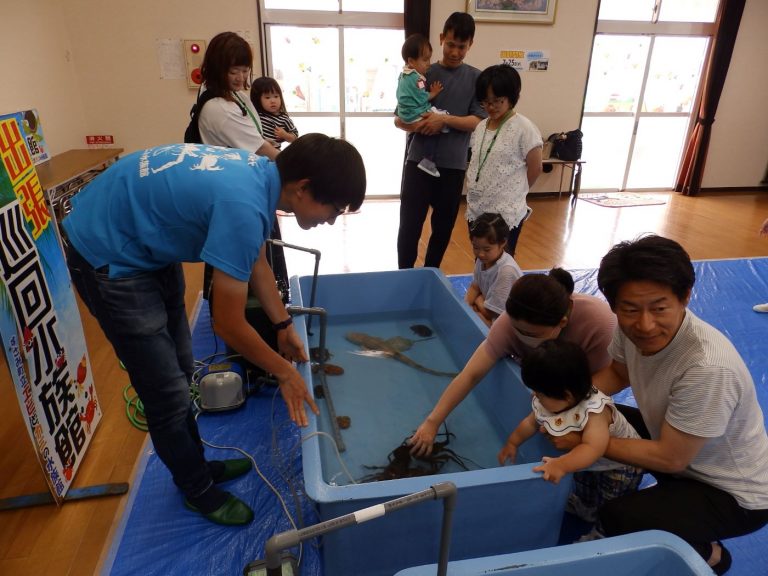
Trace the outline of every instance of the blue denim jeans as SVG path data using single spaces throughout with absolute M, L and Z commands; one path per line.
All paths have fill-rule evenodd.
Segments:
M 204 456 L 202 443 L 192 409 L 189 387 L 194 367 L 190 332 L 184 303 L 185 285 L 181 264 L 170 265 L 161 269 L 125 278 L 109 279 L 107 267 L 94 269 L 71 245 L 67 245 L 67 261 L 73 283 L 92 315 L 96 318 L 119 358 L 126 367 L 132 385 L 143 403 L 149 431 L 156 453 L 170 471 L 176 485 L 189 497 L 199 496 L 212 485 L 212 478 Z

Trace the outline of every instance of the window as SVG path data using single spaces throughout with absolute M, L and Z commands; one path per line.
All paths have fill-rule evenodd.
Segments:
M 399 194 L 402 161 L 404 156 L 405 134 L 394 126 L 397 78 L 403 66 L 400 51 L 404 37 L 403 30 L 402 0 L 263 0 L 262 19 L 264 23 L 267 74 L 275 78 L 280 84 L 288 111 L 300 133 L 319 132 L 347 139 L 359 149 L 366 166 L 369 196 L 393 196 Z
M 708 54 L 718 4 L 717 0 L 639 0 L 632 2 L 617 0 L 602 0 L 595 35 L 582 124 L 584 151 L 583 158 L 589 165 L 582 178 L 583 188 L 609 190 L 673 188 L 684 146 L 697 106 L 701 73 Z M 683 16 L 690 20 L 682 23 Z
M 658 22 L 699 22 L 714 23 L 719 0 L 633 0 L 629 3 L 625 0 L 601 0 L 598 19 L 602 21 L 612 20 L 650 22 L 654 21 L 654 14 L 659 13 Z

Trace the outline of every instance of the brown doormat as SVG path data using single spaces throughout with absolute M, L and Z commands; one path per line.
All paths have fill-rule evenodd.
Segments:
M 611 207 L 626 207 L 667 204 L 667 195 L 659 195 L 639 193 L 631 193 L 619 192 L 617 193 L 609 193 L 579 194 L 578 199 L 602 206 Z

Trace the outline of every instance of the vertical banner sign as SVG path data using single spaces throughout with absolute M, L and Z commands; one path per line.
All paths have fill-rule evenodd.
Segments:
M 5 354 L 23 416 L 36 453 L 52 493 L 58 504 L 62 501 L 81 462 L 101 416 L 101 412 L 95 391 L 79 313 L 64 259 L 30 152 L 15 118 L 0 119 L 0 333 Z

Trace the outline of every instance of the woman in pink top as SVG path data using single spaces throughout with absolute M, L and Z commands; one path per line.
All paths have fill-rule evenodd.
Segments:
M 494 366 L 500 359 L 511 356 L 517 363 L 531 350 L 546 340 L 559 339 L 577 344 L 586 352 L 592 374 L 609 365 L 611 360 L 607 352 L 616 324 L 616 318 L 605 301 L 587 294 L 573 294 L 574 282 L 570 274 L 561 268 L 554 268 L 547 274 L 526 274 L 514 283 L 506 304 L 506 309 L 493 324 L 486 339 L 476 350 L 464 368 L 450 383 L 431 412 L 409 440 L 412 454 L 419 456 L 431 453 L 434 440 L 440 426 L 452 411 Z

